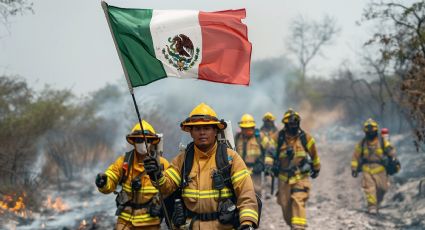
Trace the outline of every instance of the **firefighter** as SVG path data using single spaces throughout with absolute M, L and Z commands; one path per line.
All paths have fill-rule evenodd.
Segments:
M 388 176 L 394 174 L 399 171 L 401 166 L 396 156 L 395 150 L 389 141 L 378 135 L 379 129 L 378 123 L 372 119 L 369 119 L 363 123 L 363 129 L 365 136 L 355 147 L 351 162 L 352 176 L 357 177 L 359 172 L 363 173 L 361 184 L 367 201 L 368 213 L 373 214 L 377 214 L 379 211 L 379 206 L 382 201 L 385 194 L 389 187 L 389 181 Z
M 172 162 L 170 167 L 163 174 L 159 168 L 156 160 L 151 158 L 145 159 L 145 166 L 152 181 L 157 184 L 165 195 L 175 196 L 173 212 L 171 218 L 175 227 L 186 229 L 231 229 L 239 226 L 239 229 L 252 229 L 258 225 L 259 217 L 258 204 L 249 172 L 240 156 L 224 144 L 217 141 L 217 134 L 226 128 L 226 121 L 218 119 L 215 111 L 206 104 L 202 103 L 193 109 L 188 118 L 181 123 L 181 129 L 191 135 L 193 142 L 187 145 L 186 150 L 180 153 Z
M 255 128 L 256 124 L 254 119 L 252 115 L 248 114 L 243 114 L 243 115 L 238 123 L 241 131 L 236 134 L 235 139 L 235 144 L 237 153 L 239 153 L 248 168 L 251 172 L 251 176 L 253 180 L 254 184 L 255 192 L 260 195 L 264 181 L 260 181 L 262 180 L 261 173 L 264 169 L 264 150 L 262 147 L 261 142 L 260 131 Z
M 121 230 L 144 229 L 152 230 L 156 229 L 160 229 L 161 215 L 161 208 L 157 189 L 152 184 L 146 172 L 143 161 L 147 156 L 149 151 L 154 151 L 160 141 L 160 137 L 156 133 L 153 127 L 147 122 L 143 120 L 142 122 L 144 133 L 141 130 L 139 122 L 135 125 L 130 134 L 126 136 L 127 142 L 133 146 L 132 150 L 122 155 L 112 164 L 108 168 L 105 172 L 97 175 L 95 183 L 99 191 L 105 194 L 108 194 L 115 191 L 118 184 L 123 187 L 116 197 L 117 207 L 116 214 L 118 218 L 115 229 Z M 168 169 L 169 163 L 165 158 L 159 157 L 161 168 Z M 147 143 L 147 149 L 144 142 L 146 137 Z
M 272 113 L 268 112 L 266 113 L 265 113 L 262 120 L 263 120 L 263 124 L 261 128 L 260 129 L 260 133 L 261 145 L 263 149 L 265 152 L 265 165 L 266 169 L 265 170 L 267 174 L 271 173 L 271 168 L 273 163 L 273 159 L 272 157 L 276 151 L 276 147 L 277 143 L 275 141 L 273 137 L 277 131 L 277 129 L 274 122 L 275 121 L 275 117 Z
M 277 150 L 274 158 L 273 169 L 274 174 L 279 178 L 278 187 L 277 202 L 282 208 L 283 216 L 286 223 L 293 229 L 305 229 L 307 225 L 305 205 L 309 197 L 311 186 L 309 177 L 315 178 L 319 175 L 320 169 L 320 159 L 317 153 L 314 138 L 309 134 L 301 129 L 300 124 L 301 118 L 299 114 L 291 109 L 284 113 L 282 121 L 285 127 L 273 136 L 277 144 Z

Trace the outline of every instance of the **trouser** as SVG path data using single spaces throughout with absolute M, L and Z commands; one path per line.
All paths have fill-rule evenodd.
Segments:
M 309 193 L 311 186 L 311 184 L 308 178 L 305 178 L 293 184 L 289 184 L 279 179 L 279 188 L 277 196 L 277 200 L 278 204 L 282 207 L 283 216 L 286 223 L 293 229 L 305 229 L 307 226 L 306 214 L 306 210 L 305 205 L 309 197 Z
M 135 226 L 129 221 L 124 220 L 120 218 L 118 218 L 115 228 L 115 230 L 160 230 L 160 225 L 142 226 Z
M 363 172 L 362 182 L 362 186 L 367 202 L 368 210 L 370 211 L 373 209 L 378 210 L 378 208 L 383 199 L 385 194 L 387 191 L 389 187 L 389 182 L 388 177 L 385 171 L 376 174 L 372 174 L 367 172 Z
M 251 176 L 254 186 L 254 189 L 257 194 L 261 194 L 261 190 L 263 185 L 261 183 L 261 174 L 256 174 L 252 173 Z

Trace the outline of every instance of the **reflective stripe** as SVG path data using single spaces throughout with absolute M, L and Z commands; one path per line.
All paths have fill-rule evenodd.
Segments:
M 121 218 L 127 221 L 138 222 L 145 222 L 153 220 L 159 220 L 159 218 L 157 217 L 152 217 L 148 214 L 135 215 L 133 216 L 127 213 L 123 212 L 120 214 L 120 218 Z
M 316 154 L 316 157 L 313 161 L 313 165 L 315 166 L 320 164 L 320 156 L 319 158 Z
M 304 151 L 299 151 L 294 153 L 296 154 L 293 156 L 298 157 L 306 157 L 306 152 Z
M 377 149 L 376 148 L 375 152 L 377 155 L 382 156 L 383 154 L 383 149 L 381 148 Z
M 311 138 L 309 142 L 308 141 L 306 148 L 307 146 L 308 151 L 311 151 L 311 148 L 314 143 L 315 145 L 315 139 L 313 138 Z
M 292 217 L 291 220 L 291 224 L 300 225 L 305 225 L 307 224 L 307 220 L 305 218 L 297 217 Z
M 136 191 L 138 192 L 143 193 L 158 193 L 158 191 L 155 187 L 151 186 L 143 186 L 142 184 L 142 187 L 140 191 Z M 127 184 L 123 184 L 123 190 L 127 192 L 132 192 L 131 186 Z
M 376 198 L 374 195 L 370 194 L 366 194 L 366 197 L 369 204 L 371 204 L 375 205 L 377 203 Z
M 170 168 L 167 169 L 165 173 L 169 175 L 174 182 L 178 185 L 180 185 L 181 181 L 181 178 L 178 172 L 174 169 L 170 167 Z
M 219 196 L 219 190 L 200 190 L 190 189 L 184 188 L 186 189 L 183 189 L 182 197 L 194 198 L 199 199 L 214 198 L 218 198 Z M 224 198 L 232 197 L 232 195 L 233 195 L 231 190 L 227 188 L 225 188 L 221 190 L 221 197 Z
M 240 218 L 242 219 L 244 217 L 249 217 L 254 218 L 257 223 L 258 221 L 258 212 L 252 209 L 242 209 L 239 213 Z
M 279 158 L 284 159 L 287 157 L 286 150 L 285 152 L 281 152 L 279 156 Z
M 240 171 L 233 174 L 232 178 L 231 176 L 232 184 L 233 184 L 240 180 L 245 178 L 246 177 L 250 174 L 248 170 L 246 169 L 244 169 Z
M 110 179 L 114 181 L 115 184 L 117 184 L 119 180 L 119 178 L 113 171 L 109 170 L 108 169 L 105 173 Z
M 160 186 L 164 184 L 165 182 L 165 176 L 162 176 L 158 181 L 158 183 Z
M 265 163 L 268 164 L 272 164 L 274 160 L 273 159 L 272 157 L 268 156 L 266 156 L 265 159 Z
M 367 165 L 363 165 L 362 170 L 364 172 L 366 172 L 372 174 L 377 174 L 382 172 L 385 171 L 385 167 L 381 165 L 379 165 L 379 166 L 375 168 L 371 168 Z
M 358 162 L 356 161 L 351 161 L 351 166 L 355 168 L 358 167 Z
M 287 173 L 283 173 L 279 174 L 279 179 L 290 184 L 291 184 L 295 183 L 304 178 L 309 176 L 309 173 L 300 174 L 300 173 L 297 174 L 288 179 Z

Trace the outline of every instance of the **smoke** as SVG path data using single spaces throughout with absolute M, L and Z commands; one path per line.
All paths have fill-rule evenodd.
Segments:
M 182 139 L 186 139 L 187 134 L 180 130 L 179 123 L 186 119 L 193 108 L 203 101 L 214 109 L 220 119 L 230 120 L 233 125 L 233 132 L 237 131 L 237 124 L 243 114 L 246 113 L 253 115 L 257 122 L 257 127 L 261 127 L 262 117 L 266 112 L 271 112 L 280 118 L 286 109 L 284 105 L 286 81 L 292 77 L 292 65 L 283 57 L 258 61 L 252 64 L 251 73 L 251 82 L 249 87 L 244 86 L 221 84 L 197 80 L 182 80 L 174 78 L 169 78 L 158 81 L 144 87 L 135 88 L 135 93 L 140 110 L 146 120 L 150 122 L 155 128 L 157 132 L 164 133 L 165 141 L 164 145 L 165 151 L 163 152 L 174 154 L 177 150 L 178 142 Z M 137 123 L 137 118 L 132 105 L 127 104 L 128 108 L 127 118 L 133 123 Z M 161 120 L 161 123 L 155 123 L 151 121 Z
M 307 130 L 314 131 L 318 131 L 322 129 L 325 129 L 332 126 L 338 125 L 338 123 L 344 116 L 344 111 L 341 105 L 338 105 L 331 110 L 323 110 L 313 109 L 312 105 L 309 101 L 303 100 L 300 105 L 299 112 L 302 119 L 302 127 Z

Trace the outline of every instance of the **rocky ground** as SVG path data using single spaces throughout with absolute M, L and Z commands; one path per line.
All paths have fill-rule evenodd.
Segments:
M 403 165 L 403 170 L 392 179 L 392 185 L 384 200 L 380 215 L 372 216 L 366 213 L 365 201 L 360 186 L 360 178 L 352 179 L 349 166 L 351 159 L 351 153 L 354 143 L 342 141 L 320 146 L 319 148 L 322 164 L 321 175 L 314 181 L 310 199 L 307 204 L 307 209 L 309 229 L 421 229 L 425 229 L 425 181 L 420 195 L 418 187 L 421 179 L 425 178 L 425 162 L 423 154 L 414 153 L 408 154 L 400 154 L 400 159 Z M 94 229 L 112 229 L 115 221 L 114 214 L 115 210 L 114 195 L 101 195 L 96 190 L 89 176 L 87 181 L 72 184 L 62 192 L 53 194 L 62 197 L 63 201 L 69 208 L 60 212 L 46 211 L 39 213 L 32 213 L 32 220 L 16 220 L 7 222 L 3 225 L 0 225 L 0 229 Z M 290 229 L 283 221 L 281 210 L 274 197 L 264 201 L 261 229 Z
M 410 173 L 408 168 L 403 170 L 398 177 L 392 178 L 392 185 L 384 200 L 379 215 L 370 215 L 365 212 L 366 206 L 360 186 L 360 177 L 355 179 L 351 177 L 350 163 L 353 143 L 336 143 L 331 146 L 319 148 L 319 152 L 322 160 L 322 169 L 319 178 L 313 181 L 313 186 L 310 198 L 307 204 L 308 225 L 310 229 L 357 229 L 361 230 L 368 229 L 425 229 L 425 194 L 418 196 L 418 187 L 421 175 L 425 176 L 423 172 L 416 171 L 415 175 L 408 179 L 402 179 Z M 280 208 L 277 204 L 275 199 L 271 199 L 264 202 L 264 211 L 261 229 L 290 229 L 284 222 Z M 407 158 L 415 162 L 414 168 L 425 168 L 420 166 L 423 162 L 423 156 L 414 153 L 416 157 L 401 157 L 402 163 L 405 163 L 404 167 L 408 166 Z

